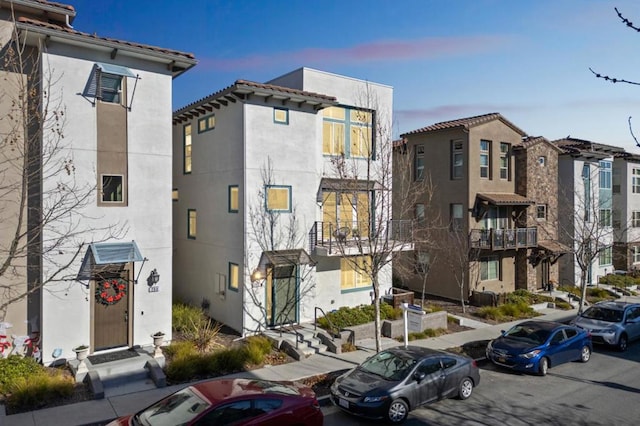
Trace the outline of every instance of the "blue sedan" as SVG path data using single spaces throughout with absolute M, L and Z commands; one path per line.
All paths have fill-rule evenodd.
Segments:
M 590 333 L 577 327 L 549 321 L 525 321 L 502 333 L 502 335 L 488 344 L 486 352 L 487 358 L 497 365 L 518 371 L 536 373 L 542 376 L 546 375 L 549 368 L 566 362 L 579 361 L 585 363 L 589 361 L 593 348 Z

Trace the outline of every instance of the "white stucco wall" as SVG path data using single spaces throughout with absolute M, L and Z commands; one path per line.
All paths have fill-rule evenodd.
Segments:
M 128 146 L 128 207 L 97 207 L 97 190 L 91 195 L 88 205 L 61 221 L 79 226 L 82 231 L 75 240 L 76 244 L 105 240 L 104 226 L 109 225 L 120 231 L 119 240 L 136 241 L 143 256 L 149 259 L 142 267 L 141 261 L 134 265 L 134 278 L 141 272 L 139 285 L 131 285 L 130 295 L 133 299 L 133 311 L 129 313 L 129 320 L 133 325 L 133 345 L 151 344 L 151 333 L 160 330 L 171 336 L 172 266 L 171 174 L 172 164 L 171 139 L 171 76 L 159 66 L 136 67 L 145 64 L 120 58 L 118 64 L 130 67 L 133 73 L 140 76 L 127 122 Z M 98 54 L 80 49 L 71 49 L 51 43 L 43 61 L 45 72 L 50 69 L 56 82 L 51 91 L 53 98 L 58 97 L 66 110 L 65 141 L 73 159 L 76 183 L 87 186 L 96 186 L 96 110 L 89 101 L 80 95 L 91 73 L 94 62 L 112 62 L 107 53 Z M 89 344 L 91 336 L 91 320 L 90 316 L 93 294 L 77 281 L 64 281 L 47 285 L 43 295 L 42 306 L 43 359 L 50 362 L 54 348 L 62 348 L 64 357 L 73 356 L 72 348 L 81 344 Z M 160 273 L 159 292 L 150 293 L 147 289 L 146 279 L 153 268 Z M 86 250 L 85 247 L 72 264 L 67 278 L 73 278 L 78 271 Z M 63 262 L 70 261 L 74 247 L 64 247 L 53 261 Z M 45 261 L 43 267 L 45 278 L 54 268 Z M 134 80 L 128 78 L 128 96 L 132 97 Z M 45 189 L 56 187 L 57 180 L 46 180 Z M 45 242 L 50 235 L 44 234 Z M 116 239 L 106 238 L 110 243 Z

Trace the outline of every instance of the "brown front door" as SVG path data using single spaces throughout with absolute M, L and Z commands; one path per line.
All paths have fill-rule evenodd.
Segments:
M 93 349 L 94 351 L 124 346 L 128 346 L 128 337 L 129 323 L 128 325 L 129 293 L 130 289 L 129 280 L 121 277 L 112 277 L 93 281 L 94 295 L 94 306 L 93 325 L 94 329 L 93 338 Z M 126 277 L 127 272 L 126 270 L 122 273 Z

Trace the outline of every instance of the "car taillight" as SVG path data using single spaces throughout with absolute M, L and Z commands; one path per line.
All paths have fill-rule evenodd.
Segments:
M 473 359 L 472 362 L 472 366 L 475 368 L 477 368 L 477 363 L 475 359 Z
M 317 399 L 315 397 L 314 400 L 312 402 L 311 406 L 316 409 L 319 410 L 320 410 L 320 405 Z

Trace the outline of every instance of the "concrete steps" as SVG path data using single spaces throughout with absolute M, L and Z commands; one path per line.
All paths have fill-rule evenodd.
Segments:
M 278 347 L 281 347 L 284 341 L 287 345 L 295 349 L 306 357 L 327 351 L 327 347 L 317 336 L 317 332 L 309 325 L 301 324 L 296 326 L 296 330 L 297 334 L 287 329 L 282 331 L 282 333 L 278 330 L 268 330 L 264 332 L 266 336 L 277 342 Z M 296 345 L 296 339 L 297 341 L 297 348 Z

